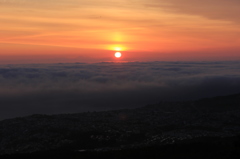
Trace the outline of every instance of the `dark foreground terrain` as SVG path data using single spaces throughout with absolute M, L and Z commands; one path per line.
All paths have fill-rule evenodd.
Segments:
M 43 151 L 32 153 L 20 154 L 4 155 L 0 157 L 3 158 L 10 159 L 27 158 L 25 159 L 31 158 L 35 159 L 50 158 L 64 159 L 68 158 L 75 159 L 92 159 L 90 158 L 99 159 L 126 159 L 130 158 L 145 159 L 149 158 L 150 159 L 157 159 L 161 158 L 168 159 L 224 159 L 239 159 L 240 153 L 240 142 L 239 138 L 207 138 L 203 138 L 198 141 L 193 141 L 189 143 L 182 143 L 169 145 L 144 147 L 119 150 L 101 151 L 90 151 L 82 152 L 66 150 L 59 150 Z M 207 141 L 209 139 L 212 141 Z
M 90 112 L 75 114 L 53 115 L 37 115 L 0 121 L 0 158 L 17 158 L 21 157 L 28 158 L 89 158 L 109 158 L 113 159 L 128 158 L 202 158 L 206 159 L 209 158 L 240 158 L 240 94 L 185 102 L 164 102 L 135 109 L 100 112 Z

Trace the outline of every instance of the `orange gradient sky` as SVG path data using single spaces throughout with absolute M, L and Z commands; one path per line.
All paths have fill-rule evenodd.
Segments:
M 240 59 L 240 1 L 236 0 L 146 0 L 40 0 L 0 0 L 0 63 L 71 62 L 91 62 L 110 61 L 115 60 L 114 54 L 117 50 L 123 53 L 121 60 L 128 61 L 135 61 L 194 60 L 233 60 Z

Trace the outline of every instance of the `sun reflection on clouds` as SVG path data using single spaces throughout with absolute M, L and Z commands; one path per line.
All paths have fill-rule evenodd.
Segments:
M 117 51 L 121 51 L 121 48 L 120 47 L 116 47 L 115 50 Z
M 125 46 L 121 45 L 109 45 L 108 48 L 108 50 L 119 51 L 126 51 L 127 49 Z

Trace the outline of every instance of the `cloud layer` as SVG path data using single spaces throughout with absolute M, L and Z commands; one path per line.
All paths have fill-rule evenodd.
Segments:
M 54 114 L 57 113 L 75 113 L 85 111 L 93 111 L 137 107 L 161 101 L 184 100 L 198 99 L 204 97 L 210 97 L 220 95 L 225 95 L 233 93 L 238 93 L 240 89 L 240 75 L 239 70 L 240 66 L 239 62 L 144 62 L 132 62 L 130 63 L 103 63 L 87 64 L 81 63 L 69 64 L 65 64 L 17 65 L 2 65 L 0 68 L 0 99 L 1 119 L 38 113 Z

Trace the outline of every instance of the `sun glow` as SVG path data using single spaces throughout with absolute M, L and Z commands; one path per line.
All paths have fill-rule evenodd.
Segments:
M 128 48 L 122 45 L 110 45 L 107 47 L 108 50 L 112 50 L 116 51 L 116 52 L 128 50 L 126 49 Z
M 123 50 L 119 47 L 115 47 L 114 50 L 119 51 Z
M 119 58 L 123 55 L 119 52 L 116 52 L 115 55 L 116 58 Z

